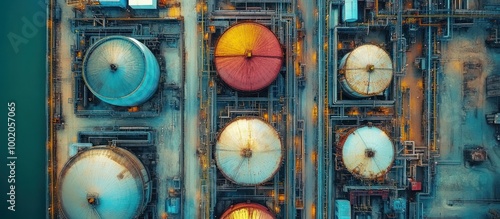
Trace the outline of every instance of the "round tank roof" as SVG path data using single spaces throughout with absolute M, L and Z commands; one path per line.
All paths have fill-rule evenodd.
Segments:
M 394 146 L 387 134 L 379 128 L 366 126 L 353 130 L 346 138 L 342 148 L 342 160 L 347 170 L 356 176 L 368 179 L 376 179 L 386 174 L 391 167 L 394 160 Z
M 278 171 L 281 164 L 283 150 L 280 138 L 277 131 L 270 125 L 259 118 L 247 117 L 243 117 L 235 120 L 230 123 L 221 131 L 216 144 L 215 153 L 218 168 L 229 179 L 238 184 L 245 185 L 257 185 L 267 181 Z
M 226 30 L 218 41 L 215 50 L 215 65 L 218 74 L 225 83 L 235 89 L 243 91 L 255 91 L 260 90 L 268 86 L 275 80 L 281 69 L 283 60 L 283 54 L 280 43 L 272 31 L 266 27 L 258 23 L 244 22 L 235 25 Z
M 275 218 L 269 210 L 265 207 L 259 204 L 253 203 L 238 203 L 240 204 L 233 205 L 225 211 L 223 215 L 222 214 L 221 219 L 273 219 Z
M 131 153 L 124 149 L 112 147 L 96 146 L 79 153 L 69 159 L 69 160 L 62 169 L 57 187 L 61 210 L 66 218 L 76 219 L 109 218 L 134 218 L 139 216 L 144 209 L 147 203 L 150 186 L 150 182 L 147 171 L 139 160 Z
M 344 73 L 345 80 L 349 88 L 346 90 L 352 90 L 354 96 L 371 96 L 376 95 L 384 91 L 391 83 L 393 76 L 392 62 L 387 52 L 381 48 L 375 45 L 371 45 L 363 45 L 358 47 L 351 52 L 347 54 L 341 62 L 341 67 Z
M 89 89 L 93 94 L 103 101 L 113 105 L 122 106 L 134 106 L 143 103 L 153 95 L 158 85 L 160 75 L 159 68 L 156 58 L 152 53 L 145 45 L 133 38 L 121 36 L 110 36 L 102 39 L 93 44 L 87 52 L 83 64 L 83 78 Z

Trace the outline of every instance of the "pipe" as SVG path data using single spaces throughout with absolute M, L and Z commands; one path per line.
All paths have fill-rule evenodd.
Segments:
M 325 58 L 324 49 L 324 38 L 323 33 L 325 29 L 324 11 L 324 0 L 317 0 L 318 16 L 318 48 L 317 46 L 318 54 L 318 114 L 317 147 L 318 145 L 317 152 L 317 193 L 317 210 L 316 218 L 320 219 L 324 218 L 324 210 L 324 197 L 323 193 L 324 187 L 324 139 L 323 141 L 324 135 L 324 118 L 325 114 L 324 105 L 325 81 L 325 77 L 324 70 L 325 72 L 324 62 Z
M 439 27 L 443 25 L 438 23 L 437 24 L 433 24 L 429 22 L 430 23 L 422 23 L 422 18 L 419 18 L 419 26 L 427 26 L 425 27 L 429 26 L 434 27 Z
M 294 68 L 293 55 L 291 50 L 292 46 L 291 39 L 293 39 L 293 27 L 295 24 L 295 17 L 291 17 L 286 19 L 285 18 L 286 24 L 285 34 L 286 38 L 286 45 L 288 49 L 286 51 L 286 58 L 291 60 L 287 61 L 287 84 L 286 82 L 287 111 L 288 115 L 293 115 L 286 117 L 286 124 L 287 130 L 286 135 L 287 143 L 294 146 L 292 150 L 287 150 L 287 159 L 286 166 L 287 164 L 285 184 L 286 186 L 285 193 L 286 191 L 285 214 L 285 218 L 296 218 L 295 191 L 295 154 L 295 139 L 296 131 L 295 127 L 296 123 L 296 118 L 294 110 L 297 108 L 294 106 L 295 100 L 295 91 L 296 83 Z
M 421 196 L 429 197 L 431 194 L 431 180 L 430 165 L 427 165 L 427 175 L 426 190 L 425 192 L 421 192 L 417 194 L 417 218 L 423 217 L 423 203 L 420 203 Z M 428 28 L 427 50 L 428 48 L 427 55 L 427 76 L 426 74 L 427 86 L 431 85 L 430 84 L 430 76 L 431 66 L 432 36 L 432 28 L 430 25 Z M 427 93 L 426 92 L 427 104 L 426 102 L 427 113 L 426 117 L 427 121 L 427 128 L 426 143 L 427 147 L 426 154 L 428 161 L 430 158 L 430 149 L 429 151 L 430 143 L 430 123 L 428 122 L 430 118 L 429 113 L 430 107 L 430 93 L 428 89 L 426 89 Z M 432 2 L 432 0 L 428 0 L 428 13 L 430 13 Z M 431 18 L 429 18 L 429 23 L 431 22 Z
M 277 13 L 273 10 L 255 11 L 245 11 L 227 10 L 217 10 L 212 13 L 214 15 L 228 15 L 232 16 L 251 15 L 267 15 L 271 16 L 276 14 Z
M 452 17 L 448 16 L 447 21 L 446 35 L 445 35 L 441 38 L 446 39 L 451 39 L 451 18 Z M 451 0 L 447 0 L 447 7 L 448 13 L 450 16 L 451 12 Z

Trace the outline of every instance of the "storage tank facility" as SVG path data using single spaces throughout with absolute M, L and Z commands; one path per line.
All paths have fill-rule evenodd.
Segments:
M 160 75 L 159 65 L 154 55 L 145 45 L 133 38 L 121 36 L 110 36 L 102 39 L 93 44 L 87 52 L 83 62 L 83 78 L 87 86 L 92 93 L 101 100 L 107 103 L 118 106 L 136 106 L 143 103 L 153 96 L 158 86 Z
M 238 203 L 240 204 L 233 205 L 225 211 L 221 217 L 221 219 L 274 219 L 275 217 L 267 208 L 259 204 L 253 203 Z
M 391 83 L 393 76 L 393 68 L 391 59 L 386 51 L 375 45 L 366 44 L 358 47 L 343 57 L 340 63 L 340 69 L 339 80 L 345 92 L 349 95 L 356 98 L 363 98 L 378 95 L 388 88 Z
M 222 129 L 216 143 L 215 156 L 217 162 L 217 166 L 225 177 L 234 182 L 241 185 L 257 185 L 265 182 L 272 178 L 279 169 L 282 161 L 283 147 L 278 132 L 268 123 L 258 118 L 250 117 L 240 117 L 230 123 Z
M 344 1 L 343 12 L 343 21 L 346 22 L 354 22 L 358 20 L 358 0 L 346 0 Z
M 242 91 L 258 91 L 270 85 L 276 78 L 280 71 L 283 61 L 283 54 L 280 43 L 273 32 L 263 25 L 257 23 L 245 22 L 234 25 L 226 30 L 219 39 L 215 48 L 215 66 L 218 74 L 224 82 L 234 89 Z
M 60 204 L 61 211 L 65 218 L 78 219 L 135 218 L 139 217 L 145 208 L 151 196 L 151 181 L 147 171 L 144 166 L 138 158 L 130 152 L 124 149 L 116 147 L 100 146 L 95 146 L 81 152 L 70 158 L 63 168 L 60 175 L 57 187 L 57 192 Z
M 348 135 L 341 139 L 339 146 L 341 150 L 342 161 L 346 169 L 358 178 L 369 179 L 376 179 L 385 175 L 390 169 L 393 163 L 395 150 L 392 142 L 387 134 L 382 130 L 376 127 L 367 126 L 351 130 Z

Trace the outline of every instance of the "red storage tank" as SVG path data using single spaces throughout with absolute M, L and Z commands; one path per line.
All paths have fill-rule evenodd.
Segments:
M 218 74 L 224 82 L 234 89 L 242 91 L 258 91 L 270 85 L 276 78 L 282 66 L 283 60 L 283 54 L 280 43 L 272 31 L 263 25 L 257 23 L 247 22 L 234 25 L 225 31 L 218 41 L 215 50 L 215 66 Z
M 223 219 L 273 219 L 275 218 L 271 212 L 265 207 L 259 204 L 253 203 L 238 203 L 240 204 L 233 205 L 225 211 L 223 215 L 220 217 Z

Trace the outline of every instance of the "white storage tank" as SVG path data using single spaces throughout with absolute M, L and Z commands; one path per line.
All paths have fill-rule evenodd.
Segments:
M 256 117 L 240 117 L 233 121 L 223 128 L 218 137 L 215 150 L 215 154 L 217 165 L 220 170 L 225 177 L 234 182 L 241 185 L 258 185 L 270 180 L 279 169 L 281 165 L 283 153 L 283 149 L 281 141 L 277 131 L 268 123 Z
M 127 4 L 127 0 L 98 0 L 100 6 L 105 7 L 117 7 L 126 8 Z
M 393 78 L 393 71 L 391 58 L 389 56 L 386 51 L 375 45 L 367 44 L 358 47 L 351 52 L 346 54 L 342 59 L 340 63 L 339 81 L 343 89 L 349 96 L 357 98 L 363 98 L 378 95 L 388 88 Z
M 344 1 L 343 10 L 343 21 L 346 22 L 354 22 L 358 20 L 358 0 L 346 0 Z
M 133 9 L 157 9 L 157 0 L 129 0 L 129 6 Z
M 87 86 L 92 93 L 101 100 L 107 103 L 118 106 L 136 106 L 142 104 L 154 95 L 158 86 L 160 75 L 159 66 L 155 56 L 145 45 L 133 38 L 121 36 L 110 36 L 102 39 L 93 44 L 88 50 L 83 61 L 83 78 Z
M 138 158 L 130 152 L 124 149 L 116 147 L 100 146 L 96 146 L 85 150 L 70 158 L 61 171 L 57 187 L 57 191 L 59 203 L 63 218 L 80 219 L 136 218 L 141 215 L 150 199 L 152 186 L 148 172 Z
M 394 154 L 395 152 L 393 144 L 388 135 L 382 130 L 376 127 L 368 126 L 358 128 L 356 129 L 352 129 L 346 136 L 342 137 L 339 145 L 343 164 L 347 170 L 357 177 L 365 179 L 377 179 L 385 175 L 391 169 L 394 159 Z

